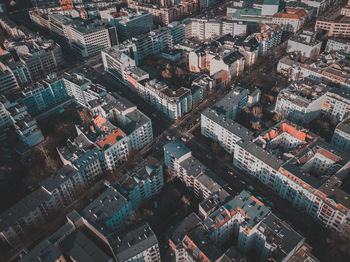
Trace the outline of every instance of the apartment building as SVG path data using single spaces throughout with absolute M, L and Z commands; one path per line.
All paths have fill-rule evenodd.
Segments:
M 237 87 L 228 93 L 225 97 L 215 104 L 202 112 L 201 117 L 201 134 L 215 141 L 229 153 L 233 153 L 236 143 L 241 140 L 248 140 L 252 139 L 253 133 L 235 121 L 234 120 L 239 109 L 247 104 L 249 93 L 247 89 Z
M 331 119 L 335 119 L 338 123 L 349 116 L 350 104 L 348 93 L 345 88 L 331 87 L 325 82 L 308 78 L 301 82 L 296 82 L 292 84 L 287 88 L 280 91 L 278 95 L 274 111 L 277 113 L 287 117 L 295 122 L 306 123 L 310 122 L 323 112 L 327 113 Z
M 181 87 L 175 90 L 171 89 L 164 83 L 156 79 L 150 80 L 144 80 L 139 83 L 137 89 L 138 95 L 142 97 L 145 101 L 155 106 L 160 112 L 168 117 L 173 120 L 177 120 L 192 110 L 192 97 L 191 90 L 185 87 Z
M 119 96 L 112 96 L 108 94 L 101 99 L 96 99 L 89 102 L 89 107 L 91 111 L 93 116 L 98 117 L 99 115 L 114 123 L 118 126 L 124 131 L 127 136 L 127 142 L 129 148 L 133 148 L 139 150 L 152 141 L 153 137 L 152 124 L 151 119 L 144 114 L 133 104 L 127 100 Z
M 291 37 L 288 41 L 287 50 L 287 52 L 300 52 L 301 56 L 305 58 L 309 58 L 314 59 L 319 55 L 321 48 L 322 43 L 321 41 L 316 39 L 316 33 L 311 31 L 307 31 L 303 30 L 304 31 L 300 34 L 296 36 Z
M 43 222 L 48 214 L 48 212 L 54 208 L 54 204 L 50 200 L 50 194 L 44 189 L 40 187 L 40 188 L 36 190 L 18 202 L 10 208 L 5 211 L 0 215 L 1 219 L 0 228 L 0 237 L 3 242 L 12 246 L 15 246 L 18 241 L 18 237 L 24 232 L 24 227 L 37 224 Z
M 115 26 L 117 29 L 119 40 L 122 41 L 129 39 L 136 36 L 150 32 L 153 28 L 153 19 L 152 14 L 146 11 L 140 11 L 138 12 L 134 10 L 130 9 L 123 9 L 119 12 L 110 13 L 106 19 L 110 25 Z
M 177 226 L 170 229 L 167 235 L 168 235 L 169 246 L 170 246 L 175 255 L 175 261 L 186 261 L 184 255 L 185 257 L 186 250 L 182 243 L 183 240 L 188 232 L 193 229 L 200 225 L 201 220 L 196 213 L 190 213 L 189 215 L 185 217 L 182 221 L 179 222 Z
M 53 107 L 64 103 L 70 101 L 70 97 L 69 97 L 64 83 L 63 76 L 58 76 L 55 74 L 47 75 L 47 79 L 36 82 L 36 83 L 21 89 L 22 102 L 27 108 L 29 113 L 33 115 Z
M 13 127 L 16 133 L 20 139 L 26 146 L 31 147 L 35 146 L 44 140 L 43 134 L 37 124 L 36 120 L 29 114 L 27 109 L 24 105 L 17 102 L 11 102 L 2 96 L 0 103 L 0 112 L 1 116 L 0 121 L 0 125 L 3 129 L 4 133 L 8 127 Z
M 347 197 L 344 196 L 345 192 L 340 188 L 334 187 L 341 185 L 344 174 L 347 172 L 349 164 L 349 156 L 328 144 L 318 139 L 315 135 L 304 129 L 284 120 L 278 124 L 262 134 L 252 142 L 239 142 L 235 148 L 234 159 L 234 165 L 238 168 L 244 170 L 272 188 L 284 198 L 291 202 L 293 205 L 309 214 L 321 222 L 325 226 L 341 232 L 344 228 L 348 228 L 349 224 L 346 217 L 349 217 Z M 331 191 L 340 196 L 333 200 L 329 200 L 332 194 Z M 284 148 L 283 152 L 278 148 Z
M 77 170 L 70 166 L 66 165 L 51 175 L 40 182 L 39 185 L 43 188 L 48 192 L 49 192 L 52 197 L 56 199 L 56 201 L 60 206 L 62 208 L 69 205 L 72 202 L 79 196 L 79 191 L 84 188 L 84 184 L 82 178 Z
M 106 181 L 106 187 L 103 192 L 88 205 L 80 212 L 81 216 L 85 219 L 91 224 L 99 231 L 103 234 L 107 236 L 113 232 L 119 232 L 125 228 L 126 222 L 130 219 L 131 207 L 131 203 L 112 186 Z
M 61 14 L 56 13 L 52 13 L 48 15 L 49 23 L 51 32 L 62 39 L 68 44 L 72 36 L 71 37 L 71 32 L 70 27 L 72 23 L 72 19 L 68 17 Z
M 346 118 L 338 124 L 334 131 L 331 142 L 331 144 L 340 149 L 346 152 L 350 152 L 350 119 L 348 118 Z
M 36 10 L 31 10 L 27 12 L 29 13 L 28 14 L 30 19 L 33 24 L 40 27 L 43 27 L 44 29 L 51 30 L 50 20 L 49 19 L 48 15 L 40 12 Z
M 67 94 L 72 98 L 79 104 L 85 107 L 89 106 L 88 105 L 89 101 L 101 98 L 107 94 L 105 88 L 100 85 L 92 84 L 91 80 L 87 79 L 83 74 L 76 74 L 78 73 L 70 74 L 66 73 L 62 75 L 63 81 Z
M 147 222 L 143 222 L 143 223 L 133 228 L 122 235 L 118 237 L 114 248 L 118 262 L 141 261 L 146 261 L 159 262 L 161 261 L 159 248 L 159 244 L 157 238 L 155 234 Z
M 336 88 L 332 88 L 327 91 L 326 96 L 326 100 L 324 104 L 322 109 L 330 115 L 330 117 L 337 120 L 337 122 L 341 121 L 349 116 L 350 108 L 350 97 L 348 92 L 346 89 Z
M 78 136 L 73 139 L 68 139 L 66 145 L 57 148 L 58 154 L 61 160 L 64 165 L 69 165 L 77 169 L 81 176 L 85 185 L 90 185 L 97 181 L 103 173 L 104 169 L 103 162 L 103 151 L 91 141 L 77 128 Z
M 121 181 L 118 182 L 118 191 L 131 201 L 132 207 L 133 209 L 137 209 L 140 205 L 142 201 L 146 199 L 150 199 L 160 193 L 164 185 L 163 168 L 162 164 L 156 159 L 152 157 L 148 157 L 142 161 L 139 165 L 132 170 L 125 174 Z
M 327 41 L 326 49 L 324 49 L 328 52 L 332 52 L 336 51 L 339 52 L 350 53 L 350 44 L 348 40 L 341 38 L 329 38 Z
M 56 72 L 62 69 L 64 64 L 64 61 L 61 47 L 58 44 L 51 40 L 47 40 L 43 38 L 33 36 L 33 37 L 21 39 L 16 39 L 8 41 L 6 48 L 8 52 L 2 60 L 2 68 L 6 69 L 14 74 L 19 84 L 39 80 L 45 78 L 48 74 Z M 26 69 L 24 75 L 19 72 L 18 67 L 22 67 Z
M 28 29 L 25 27 L 21 25 L 21 26 L 18 25 L 14 22 L 8 17 L 4 14 L 2 14 L 4 13 L 0 14 L 0 24 L 3 30 L 4 30 L 8 33 L 7 34 L 14 38 L 24 38 L 31 34 L 32 32 Z
M 190 157 L 191 157 L 192 153 L 188 148 L 179 141 L 177 140 L 176 140 L 166 144 L 164 147 L 164 156 L 165 166 L 169 168 L 171 172 L 172 171 L 175 172 L 179 172 L 180 166 L 180 162 Z
M 296 259 L 305 252 L 305 256 L 309 257 L 313 261 L 319 261 L 310 253 L 311 247 L 305 243 L 305 238 L 294 230 L 289 224 L 282 220 L 272 213 L 269 207 L 265 206 L 263 202 L 248 192 L 244 190 L 237 195 L 228 199 L 223 202 L 210 203 L 212 209 L 207 216 L 203 220 L 194 213 L 190 214 L 175 227 L 170 230 L 168 234 L 169 244 L 175 255 L 175 261 L 195 261 L 199 260 L 212 261 L 235 261 L 239 259 L 259 261 L 307 261 L 303 259 L 297 260 L 289 260 Z M 237 241 L 237 245 L 223 252 L 222 247 L 226 245 L 228 240 L 232 241 L 233 238 Z M 203 241 L 201 246 L 199 246 L 194 236 L 199 235 Z M 208 245 L 208 248 L 202 249 L 204 245 Z M 216 257 L 219 250 L 220 258 Z
M 45 222 L 51 211 L 65 207 L 75 200 L 79 191 L 83 185 L 82 180 L 77 170 L 69 166 L 65 166 L 42 181 L 39 188 L 25 197 L 7 210 L 0 214 L 0 236 L 2 241 L 12 246 L 16 244 L 20 235 L 25 231 L 25 228 Z
M 259 43 L 259 50 L 258 52 L 259 56 L 265 56 L 267 52 L 272 50 L 280 44 L 282 39 L 282 31 L 280 26 L 276 24 L 266 23 L 261 27 L 260 31 L 262 32 L 254 34 L 256 38 Z
M 74 210 L 66 215 L 66 223 L 56 231 L 33 247 L 24 249 L 20 259 L 21 262 L 34 261 L 49 259 L 51 261 L 66 261 L 66 258 L 76 261 L 92 261 L 111 262 L 115 261 L 115 255 L 107 239 Z
M 164 146 L 164 152 L 165 164 L 170 170 L 177 177 L 192 191 L 197 198 L 201 200 L 206 199 L 212 195 L 223 190 L 223 188 L 226 184 L 212 171 L 194 157 L 192 155 L 190 150 L 178 141 L 172 141 Z
M 229 34 L 233 36 L 238 35 L 246 35 L 247 25 L 240 22 L 239 23 L 231 21 L 222 20 L 208 19 L 197 19 L 189 19 L 186 23 L 186 29 L 189 33 L 185 38 L 189 38 L 193 37 L 199 40 L 208 40 L 214 38 L 218 36 Z
M 0 75 L 0 84 L 1 88 L 0 89 L 0 93 L 1 95 L 15 92 L 19 89 L 19 86 L 14 74 L 11 71 L 7 70 L 1 70 Z
M 80 21 L 72 24 L 71 29 L 70 27 L 71 32 L 70 45 L 73 51 L 75 51 L 79 56 L 84 57 L 89 57 L 97 55 L 103 50 L 112 46 L 118 44 L 117 33 L 116 28 L 111 26 L 109 27 L 102 23 L 97 21 L 95 22 L 90 22 Z
M 322 54 L 318 56 L 316 61 L 307 60 L 304 62 L 299 62 L 294 59 L 287 56 L 282 58 L 279 62 L 277 67 L 277 71 L 285 75 L 292 80 L 300 80 L 308 77 L 316 79 L 323 79 L 340 84 L 340 86 L 345 87 L 350 87 L 348 75 L 350 71 L 346 65 L 348 63 L 348 59 L 343 55 L 337 52 L 332 53 L 328 53 Z
M 102 52 L 104 68 L 114 76 L 122 80 L 123 70 L 134 65 L 138 66 L 139 61 L 151 55 L 158 55 L 167 50 L 171 50 L 177 44 L 182 43 L 185 39 L 185 27 L 184 23 L 174 22 L 166 26 L 153 30 L 146 34 L 140 35 L 129 40 L 127 40 L 116 46 L 103 52 Z
M 274 258 L 281 261 L 288 261 L 298 250 L 305 243 L 305 238 L 293 229 L 290 225 L 273 214 L 270 213 L 252 230 L 247 233 L 245 229 L 238 239 L 238 248 L 246 254 L 250 250 L 257 254 L 261 261 L 265 261 L 270 258 Z
M 349 37 L 350 35 L 350 4 L 348 1 L 348 3 L 345 7 L 340 10 L 336 12 L 333 12 L 324 17 L 318 18 L 315 25 L 315 30 L 322 30 L 326 32 L 328 36 L 339 37 Z
M 144 3 L 133 1 L 129 5 L 129 7 L 138 11 L 146 11 L 153 15 L 154 22 L 161 24 L 166 25 L 170 24 L 172 22 L 181 20 L 192 14 L 198 10 L 198 3 L 192 0 L 185 2 L 180 2 L 175 5 L 167 7 L 154 5 L 150 3 Z
M 295 33 L 299 31 L 304 25 L 307 20 L 309 19 L 309 15 L 307 11 L 305 9 L 299 8 L 286 8 L 284 11 L 280 12 L 274 14 L 272 18 L 272 23 L 274 23 L 280 25 L 283 31 L 286 31 L 291 33 Z
M 246 191 L 242 191 L 239 195 L 231 199 L 224 204 L 220 206 L 201 222 L 208 233 L 210 238 L 216 245 L 221 246 L 234 236 L 238 236 L 238 246 L 240 247 L 244 246 L 244 236 L 240 236 L 245 232 L 248 233 L 272 211 L 255 197 L 251 195 Z M 248 253 L 247 250 L 242 249 L 243 253 Z
M 322 109 L 327 100 L 327 95 L 326 94 L 329 89 L 326 84 L 318 81 L 313 81 L 309 79 L 301 82 L 297 82 L 293 83 L 288 87 L 280 91 L 277 97 L 276 103 L 274 111 L 280 115 L 285 116 L 294 121 L 299 121 L 305 123 L 309 123 L 319 115 L 322 113 Z
M 125 76 L 127 69 L 131 68 L 136 66 L 136 63 L 134 59 L 133 59 L 123 51 L 118 50 L 118 47 L 114 48 L 112 48 L 105 50 L 101 52 L 103 64 L 104 66 L 104 70 L 112 75 L 118 79 L 118 80 L 123 81 L 125 80 Z
M 97 145 L 103 152 L 104 157 L 103 164 L 104 170 L 116 170 L 117 167 L 126 160 L 129 153 L 128 140 L 127 136 L 121 129 L 116 127 L 105 118 L 101 114 L 93 120 L 94 126 L 96 128 L 98 137 L 95 140 Z
M 20 61 L 16 60 L 15 59 L 13 55 L 7 51 L 4 51 L 2 55 L 0 57 L 0 68 L 2 72 L 2 81 L 6 81 L 1 89 L 5 91 L 8 90 L 10 91 L 9 87 L 13 89 L 14 90 L 16 90 L 16 84 L 13 82 L 17 82 L 17 85 L 20 86 L 26 85 L 32 81 L 31 78 L 28 68 Z M 12 75 L 16 79 L 14 80 L 12 79 Z

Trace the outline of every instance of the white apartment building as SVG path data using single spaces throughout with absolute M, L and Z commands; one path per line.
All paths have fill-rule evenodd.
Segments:
M 324 49 L 328 52 L 337 51 L 348 53 L 350 53 L 350 43 L 348 40 L 340 38 L 329 38 L 327 41 L 326 49 Z
M 338 122 L 341 121 L 349 116 L 350 108 L 350 97 L 349 93 L 347 89 L 336 88 L 332 88 L 327 91 L 326 96 L 326 100 L 324 104 L 322 109 L 326 112 L 333 118 L 337 120 Z
M 272 188 L 282 197 L 286 199 L 299 209 L 303 210 L 316 219 L 320 220 L 324 226 L 340 231 L 349 227 L 349 203 L 347 194 L 343 190 L 335 187 L 343 182 L 340 180 L 349 169 L 349 156 L 326 143 L 321 141 L 317 141 L 318 137 L 304 129 L 284 120 L 266 132 L 260 135 L 257 139 L 252 142 L 238 142 L 234 154 L 234 165 L 238 168 L 244 170 Z M 319 177 L 328 177 L 329 179 L 325 182 L 321 181 Z M 335 199 L 329 200 L 333 194 L 340 195 Z M 285 151 L 280 151 L 278 147 L 283 147 Z
M 257 223 L 264 219 L 271 211 L 271 210 L 260 201 L 246 191 L 242 191 L 240 194 L 226 202 L 220 206 L 206 218 L 202 222 L 203 226 L 209 233 L 209 237 L 213 240 L 216 245 L 220 246 L 226 243 L 233 235 L 241 239 L 239 235 L 243 233 L 243 231 L 250 232 L 248 231 L 253 230 Z
M 288 41 L 287 50 L 287 52 L 300 52 L 303 57 L 315 59 L 319 54 L 321 49 L 322 41 L 316 39 L 316 33 L 311 31 L 305 31 L 305 29 L 302 33 L 296 36 L 291 37 Z
M 346 118 L 341 122 L 339 123 L 334 131 L 332 138 L 331 144 L 340 149 L 347 152 L 350 152 L 350 118 Z
M 350 69 L 343 64 L 347 63 L 345 56 L 339 53 L 335 52 L 336 53 L 327 53 L 320 55 L 316 61 L 308 61 L 308 60 L 304 63 L 296 61 L 292 59 L 287 56 L 282 58 L 279 62 L 277 67 L 277 71 L 283 74 L 292 80 L 300 80 L 308 77 L 316 79 L 321 79 L 323 78 L 333 82 L 338 83 L 343 87 L 350 88 L 350 81 L 348 76 L 350 72 Z
M 120 51 L 115 48 L 111 48 L 109 49 L 101 51 L 102 59 L 105 71 L 109 73 L 118 79 L 122 81 L 125 81 L 125 76 L 126 70 L 132 67 L 136 66 L 135 60 L 128 56 L 124 51 Z
M 64 85 L 66 89 L 68 95 L 73 98 L 76 102 L 85 107 L 88 107 L 90 101 L 104 97 L 106 94 L 105 88 L 100 85 L 94 84 L 82 74 L 67 74 L 66 72 L 63 76 Z
M 134 169 L 129 171 L 118 183 L 118 191 L 131 201 L 132 207 L 134 209 L 138 209 L 142 201 L 146 199 L 150 199 L 160 193 L 162 189 L 164 184 L 163 169 L 162 163 L 156 159 L 150 156 L 145 159 L 138 165 Z
M 284 12 L 281 12 L 277 13 L 272 16 L 272 23 L 274 23 L 280 25 L 283 30 L 288 32 L 295 33 L 299 31 L 303 26 L 307 20 L 309 16 L 308 12 L 304 9 L 286 8 Z
M 327 100 L 327 95 L 326 95 L 328 88 L 325 84 L 311 81 L 304 81 L 300 83 L 293 83 L 288 87 L 280 91 L 277 97 L 276 103 L 274 111 L 279 114 L 288 118 L 294 121 L 297 121 L 305 123 L 309 123 L 319 115 L 322 113 L 322 109 Z
M 280 219 L 272 213 L 269 213 L 262 221 L 254 226 L 251 230 L 240 228 L 238 239 L 238 246 L 239 250 L 245 253 L 254 252 L 260 259 L 260 261 L 266 261 L 272 258 L 278 258 L 282 261 L 288 261 L 305 242 L 305 238 L 294 230 L 290 225 Z
M 179 141 L 175 140 L 166 144 L 164 147 L 164 156 L 165 166 L 169 168 L 172 172 L 178 173 L 180 169 L 180 163 L 186 159 L 192 156 L 192 153 L 190 149 L 189 149 Z
M 91 141 L 87 137 L 78 127 L 75 127 L 78 135 L 73 139 L 68 139 L 66 145 L 57 148 L 57 151 L 61 161 L 62 161 L 63 165 L 68 165 L 72 167 L 77 169 L 85 185 L 87 186 L 92 184 L 100 178 L 104 171 L 103 158 L 103 154 L 102 150 L 98 147 Z
M 241 140 L 248 140 L 252 139 L 252 132 L 247 129 L 238 123 L 234 121 L 236 114 L 240 107 L 246 105 L 248 99 L 249 91 L 245 89 L 239 88 L 232 89 L 233 90 L 217 103 L 209 108 L 203 111 L 201 115 L 201 134 L 213 140 L 218 142 L 220 146 L 224 148 L 228 153 L 233 153 L 236 143 Z
M 259 53 L 258 51 L 259 56 L 265 56 L 267 52 L 272 50 L 280 44 L 282 39 L 282 30 L 280 26 L 276 24 L 269 23 L 265 23 L 261 28 L 261 32 L 259 33 L 254 34 L 256 38 L 259 43 Z
M 146 11 L 136 11 L 132 9 L 127 9 L 125 8 L 120 10 L 120 12 L 115 12 L 109 13 L 105 19 L 107 20 L 109 24 L 116 27 L 118 32 L 118 36 L 120 40 L 124 40 L 129 39 L 136 36 L 147 33 L 153 29 L 153 19 L 152 14 Z M 104 19 L 104 17 L 101 18 Z
M 184 87 L 180 87 L 179 89 L 175 90 L 170 89 L 166 84 L 156 79 L 148 80 L 141 81 L 138 85 L 137 91 L 140 96 L 147 102 L 153 105 L 162 113 L 171 119 L 176 120 L 180 118 L 192 110 L 192 97 L 191 90 Z
M 242 53 L 233 47 L 235 46 L 226 44 L 226 42 L 235 42 L 235 39 L 225 39 L 228 38 L 233 38 L 226 35 L 210 41 L 201 45 L 201 46 L 194 50 L 189 52 L 189 70 L 192 72 L 199 72 L 203 70 L 208 70 L 211 76 L 220 71 L 223 70 L 227 71 L 229 74 L 229 79 L 231 79 L 235 76 L 237 76 L 244 71 L 245 61 L 244 48 L 242 49 L 243 53 Z
M 121 129 L 114 126 L 111 122 L 101 115 L 98 115 L 93 121 L 94 127 L 96 128 L 99 135 L 96 139 L 96 144 L 103 152 L 104 157 L 103 162 L 103 166 L 105 170 L 115 170 L 120 164 L 126 160 L 129 153 L 129 149 L 128 145 L 127 136 Z
M 146 261 L 144 262 L 160 262 L 161 260 L 158 241 L 155 234 L 147 222 L 145 222 L 128 231 L 124 234 L 118 237 L 115 246 L 114 250 L 116 254 L 117 260 L 119 262 Z
M 114 96 L 114 97 L 108 94 L 102 98 L 97 99 L 89 101 L 89 107 L 92 112 L 92 116 L 96 117 L 100 115 L 105 118 L 114 123 L 121 128 L 126 133 L 127 137 L 128 147 L 133 149 L 139 150 L 152 141 L 153 137 L 152 124 L 151 119 L 141 112 L 135 105 L 131 103 L 127 100 L 123 98 L 118 96 Z
M 172 141 L 164 146 L 164 150 L 165 164 L 174 175 L 180 179 L 194 194 L 197 198 L 201 200 L 206 199 L 212 195 L 216 193 L 221 191 L 226 184 L 209 169 L 198 160 L 192 156 L 191 152 L 188 148 L 178 141 Z
M 51 175 L 40 182 L 40 186 L 43 188 L 54 198 L 61 208 L 67 206 L 77 198 L 80 190 L 82 190 L 85 186 L 82 178 L 77 170 L 69 165 L 66 165 Z
M 103 49 L 110 48 L 113 44 L 117 44 L 117 38 L 116 31 L 115 27 L 106 28 L 105 24 L 95 23 L 86 24 L 82 23 L 83 24 L 73 24 L 71 27 L 71 38 L 70 43 L 71 47 L 79 56 L 84 57 L 90 57 L 99 54 Z

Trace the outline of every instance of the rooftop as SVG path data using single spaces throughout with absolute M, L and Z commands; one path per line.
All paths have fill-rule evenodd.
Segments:
M 18 222 L 22 217 L 26 217 L 29 213 L 33 211 L 46 201 L 50 200 L 50 195 L 47 191 L 40 187 L 36 190 L 25 197 L 10 208 L 0 214 L 0 231 L 2 231 Z
M 91 224 L 96 225 L 103 229 L 106 225 L 106 222 L 114 216 L 128 204 L 127 199 L 123 196 L 113 187 L 109 186 L 96 198 L 88 205 L 81 211 L 81 215 L 91 223 Z
M 100 249 L 86 236 L 79 230 L 76 230 L 63 240 L 60 245 L 61 247 L 69 257 L 75 261 L 94 262 L 94 261 L 109 262 L 112 258 L 109 257 Z
M 284 258 L 305 240 L 303 236 L 302 236 L 294 230 L 286 222 L 282 221 L 272 213 L 267 215 L 257 229 L 266 237 L 267 244 L 274 245 L 277 249 L 278 247 L 278 252 L 277 256 L 283 258 Z
M 74 176 L 78 171 L 70 166 L 68 165 L 66 165 L 60 169 L 42 181 L 41 180 L 40 185 L 50 192 L 62 185 L 62 184 L 70 178 Z
M 187 233 L 188 232 L 197 226 L 201 221 L 201 219 L 195 213 L 191 213 L 186 217 L 177 225 L 175 227 L 171 228 L 168 234 L 171 241 L 176 245 L 180 244 L 184 238 Z
M 164 147 L 164 151 L 168 153 L 172 156 L 178 159 L 185 155 L 186 154 L 191 153 L 191 150 L 189 149 L 183 144 L 180 141 L 176 140 L 166 144 Z
M 117 259 L 121 262 L 126 261 L 136 256 L 144 251 L 149 249 L 156 245 L 158 245 L 158 241 L 156 236 L 150 227 L 149 224 L 144 222 L 140 225 L 135 227 L 131 230 L 117 237 L 115 243 L 113 243 L 113 247 L 117 255 Z

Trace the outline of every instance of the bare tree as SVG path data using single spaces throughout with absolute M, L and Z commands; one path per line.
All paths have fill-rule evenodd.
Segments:
M 90 125 L 92 117 L 92 116 L 87 108 L 84 108 L 78 111 L 79 118 L 83 125 L 86 126 Z
M 259 119 L 262 118 L 263 114 L 262 111 L 262 107 L 259 105 L 255 106 L 252 108 L 252 113 L 254 117 Z

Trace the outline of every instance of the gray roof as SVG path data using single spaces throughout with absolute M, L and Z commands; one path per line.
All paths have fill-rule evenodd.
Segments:
M 240 194 L 223 205 L 226 209 L 230 212 L 238 207 L 243 210 L 249 219 L 244 222 L 251 229 L 258 223 L 268 214 L 272 211 L 268 207 L 264 205 L 260 205 L 247 191 L 243 190 Z M 209 221 L 213 218 L 219 215 L 222 211 L 218 209 L 214 212 L 206 219 L 202 222 L 207 226 L 211 226 L 210 225 Z
M 165 145 L 164 147 L 164 151 L 168 152 L 171 155 L 178 159 L 179 158 L 188 153 L 192 151 L 189 149 L 183 144 L 180 141 L 176 140 L 171 142 L 170 142 Z
M 59 249 L 46 240 L 44 240 L 34 247 L 28 254 L 24 255 L 22 259 L 18 260 L 21 262 L 36 262 L 34 261 L 41 262 L 46 262 L 59 261 L 62 255 L 63 256 Z
M 347 118 L 337 125 L 336 129 L 348 134 L 350 134 L 350 118 Z
M 78 171 L 72 167 L 68 165 L 66 165 L 60 169 L 42 181 L 41 180 L 40 185 L 50 192 L 51 192 L 62 184 L 69 179 L 75 175 Z
M 88 220 L 91 224 L 98 225 L 101 227 L 105 227 L 105 222 L 109 220 L 128 204 L 127 199 L 122 195 L 113 187 L 108 187 L 105 191 L 101 193 L 101 195 L 96 198 L 87 206 L 81 211 L 81 215 Z
M 193 213 L 191 213 L 186 217 L 174 228 L 170 229 L 168 235 L 171 241 L 176 245 L 180 243 L 183 239 L 189 230 L 190 230 L 196 227 L 201 221 L 197 214 Z
M 109 257 L 86 236 L 79 230 L 76 230 L 60 243 L 61 248 L 75 261 L 93 262 L 97 261 L 101 262 L 108 261 L 114 261 Z
M 249 142 L 251 143 L 245 143 L 247 144 L 244 148 L 245 150 L 254 156 L 259 159 L 263 162 L 271 167 L 276 170 L 280 169 L 279 168 L 284 162 L 273 154 L 268 152 L 254 142 Z M 244 143 L 240 143 L 243 145 L 244 145 Z
M 19 219 L 28 215 L 29 213 L 37 208 L 46 201 L 50 200 L 50 195 L 47 191 L 40 187 L 36 190 L 18 202 L 10 208 L 0 214 L 0 232 L 16 223 Z
M 120 262 L 126 261 L 131 258 L 156 245 L 158 245 L 158 241 L 156 236 L 150 227 L 148 223 L 144 223 L 140 225 L 125 233 L 119 237 L 117 239 L 113 246 L 118 260 Z
M 187 175 L 191 176 L 195 178 L 204 173 L 212 172 L 210 169 L 203 164 L 199 160 L 192 156 L 191 156 L 181 162 L 180 165 L 182 168 L 186 170 L 187 174 Z
M 305 238 L 294 230 L 290 225 L 283 221 L 282 221 L 276 216 L 272 213 L 268 214 L 257 229 L 266 236 L 266 242 L 270 244 L 274 244 L 278 246 L 278 252 L 276 256 L 279 259 L 276 261 L 280 261 L 284 258 L 298 246 L 304 242 Z
M 251 140 L 253 137 L 253 132 L 243 126 L 237 122 L 230 118 L 225 117 L 225 115 L 223 114 L 218 113 L 218 111 L 212 107 L 208 108 L 202 112 L 202 114 L 230 132 L 231 133 L 239 137 L 243 140 Z
M 226 185 L 226 183 L 212 172 L 207 172 L 207 173 L 199 175 L 197 178 L 198 181 L 204 186 L 212 193 L 214 193 L 220 191 L 221 188 Z

